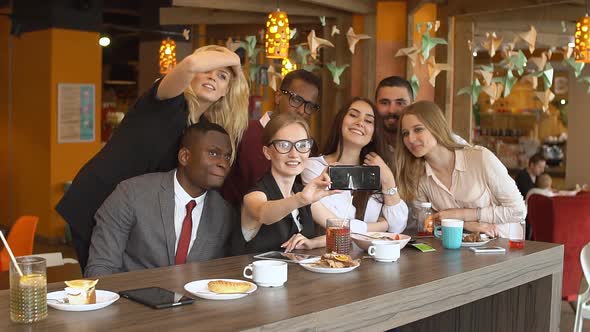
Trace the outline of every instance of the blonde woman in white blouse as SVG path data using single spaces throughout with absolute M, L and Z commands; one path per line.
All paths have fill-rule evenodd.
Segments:
M 402 197 L 407 200 L 430 201 L 437 212 L 434 216 L 436 220 L 451 218 L 463 220 L 465 230 L 485 233 L 493 237 L 497 236 L 508 238 L 509 224 L 521 222 L 526 217 L 526 206 L 514 181 L 509 175 L 506 168 L 494 154 L 485 148 L 479 146 L 469 147 L 457 143 L 452 139 L 449 127 L 437 105 L 428 101 L 419 101 L 407 107 L 400 118 L 400 130 L 398 130 L 398 148 L 396 152 L 397 178 Z

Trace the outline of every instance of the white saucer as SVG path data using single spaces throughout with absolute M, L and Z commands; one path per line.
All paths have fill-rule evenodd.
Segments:
M 96 290 L 96 304 L 78 304 L 60 303 L 56 301 L 52 301 L 51 299 L 56 300 L 62 300 L 68 297 L 65 291 L 60 291 L 52 292 L 47 294 L 47 305 L 51 307 L 59 310 L 70 311 L 88 311 L 101 309 L 108 306 L 116 301 L 120 298 L 119 294 L 113 292 L 101 290 Z
M 359 266 L 360 266 L 360 263 L 357 263 L 357 265 L 351 267 L 339 268 L 332 268 L 320 267 L 316 266 L 313 264 L 301 264 L 299 265 L 306 269 L 313 272 L 324 273 L 334 274 L 335 273 L 343 273 L 351 271 L 355 269 Z
M 481 234 L 480 237 L 482 240 L 483 241 L 475 242 L 463 242 L 461 243 L 461 247 L 476 247 L 481 246 L 487 244 L 490 240 L 490 238 L 485 234 Z M 468 235 L 466 234 L 462 235 L 464 236 Z
M 227 300 L 238 299 L 244 297 L 257 290 L 256 284 L 247 281 L 235 279 L 204 279 L 190 282 L 184 285 L 184 289 L 188 292 L 196 296 L 204 299 L 217 300 Z M 243 293 L 235 294 L 220 294 L 209 291 L 208 286 L 208 282 L 217 280 L 220 280 L 234 282 L 246 282 L 250 284 L 250 288 L 247 292 Z
M 398 258 L 392 259 L 388 259 L 373 257 L 374 260 L 378 262 L 384 262 L 388 263 L 390 262 L 394 262 L 398 260 Z

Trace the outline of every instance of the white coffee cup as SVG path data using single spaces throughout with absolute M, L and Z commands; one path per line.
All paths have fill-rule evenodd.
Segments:
M 260 260 L 246 266 L 243 271 L 243 276 L 246 278 L 251 279 L 260 286 L 265 287 L 281 287 L 287 281 L 288 275 L 288 265 L 286 262 L 270 260 Z M 251 273 L 247 273 L 249 270 Z
M 369 255 L 374 257 L 375 260 L 379 262 L 392 262 L 396 261 L 400 256 L 400 243 L 392 243 L 391 241 L 379 240 L 374 240 L 368 250 Z

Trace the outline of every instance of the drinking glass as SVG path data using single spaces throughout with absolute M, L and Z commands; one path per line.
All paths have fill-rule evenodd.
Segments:
M 350 225 L 350 220 L 341 218 L 328 218 L 326 226 L 326 252 L 328 253 L 335 252 L 341 254 L 349 254 L 351 248 Z
M 44 258 L 32 256 L 16 257 L 17 263 L 22 272 L 23 276 L 20 276 L 12 261 L 11 260 L 9 273 L 10 283 L 10 317 L 13 322 L 22 323 L 33 323 L 45 319 L 48 313 L 47 306 L 46 260 Z
M 516 249 L 523 249 L 525 244 L 525 230 L 526 224 L 524 220 L 516 223 L 509 223 L 509 248 Z

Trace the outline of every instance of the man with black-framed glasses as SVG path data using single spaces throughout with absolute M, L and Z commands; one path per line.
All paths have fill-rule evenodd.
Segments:
M 240 205 L 245 194 L 270 168 L 270 163 L 265 157 L 262 151 L 262 131 L 274 113 L 292 112 L 300 115 L 309 122 L 312 116 L 320 111 L 320 104 L 319 99 L 321 87 L 321 79 L 313 73 L 301 69 L 290 72 L 284 77 L 279 89 L 275 92 L 274 97 L 275 110 L 266 112 L 259 120 L 251 120 L 237 149 L 236 159 L 221 191 L 227 201 L 235 205 Z M 314 143 L 311 149 L 312 156 L 317 154 L 317 147 Z

